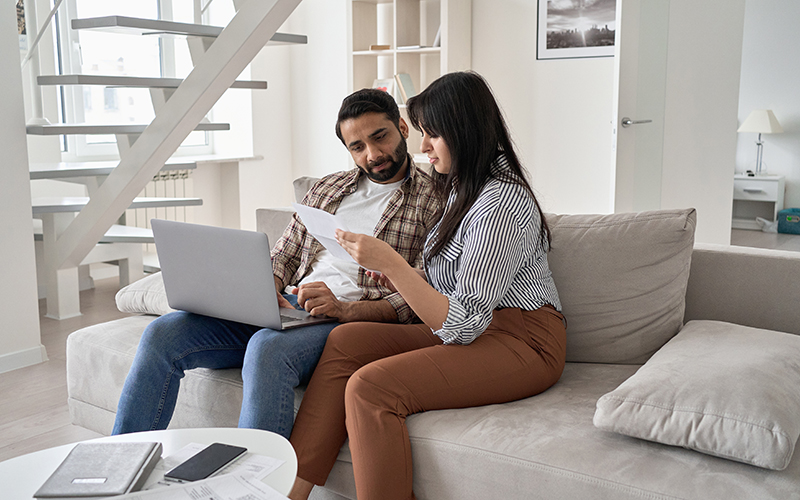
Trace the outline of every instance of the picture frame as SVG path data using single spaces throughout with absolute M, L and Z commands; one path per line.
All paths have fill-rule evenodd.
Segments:
M 616 12 L 616 0 L 538 0 L 537 37 L 537 60 L 553 59 L 613 57 L 615 52 Z

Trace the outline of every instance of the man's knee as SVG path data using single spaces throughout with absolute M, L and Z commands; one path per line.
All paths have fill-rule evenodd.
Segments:
M 273 330 L 264 328 L 258 331 L 248 340 L 244 362 L 265 363 L 278 359 L 284 359 L 290 344 L 285 335 Z
M 191 330 L 191 323 L 197 320 L 198 316 L 182 311 L 176 311 L 157 318 L 149 324 L 143 333 L 140 342 L 139 349 L 148 349 L 157 350 L 161 352 L 170 348 L 176 341 L 184 336 L 186 332 Z

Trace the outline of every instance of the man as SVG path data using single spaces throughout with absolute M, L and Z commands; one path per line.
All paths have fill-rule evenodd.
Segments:
M 272 251 L 273 269 L 280 305 L 286 307 L 300 306 L 313 315 L 323 314 L 336 318 L 336 322 L 279 331 L 179 311 L 157 318 L 145 330 L 120 397 L 113 434 L 166 428 L 174 410 L 180 382 L 186 370 L 201 367 L 216 369 L 242 367 L 243 398 L 238 427 L 267 429 L 289 438 L 294 418 L 294 388 L 308 382 L 321 354 L 329 332 L 340 323 L 354 321 L 411 322 L 416 318 L 400 295 L 378 285 L 356 264 L 335 258 L 312 237 L 296 214 Z M 388 93 L 375 89 L 362 89 L 344 99 L 336 122 L 336 133 L 355 161 L 357 168 L 332 174 L 316 182 L 301 203 L 337 214 L 351 230 L 374 235 L 388 243 L 413 265 L 420 267 L 425 234 L 435 224 L 439 205 L 429 176 L 415 166 L 407 152 L 408 126 L 401 117 L 394 99 Z M 289 286 L 294 286 L 291 294 L 280 294 Z

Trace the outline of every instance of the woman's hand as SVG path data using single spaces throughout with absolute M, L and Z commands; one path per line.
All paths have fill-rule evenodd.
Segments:
M 367 270 L 365 273 L 368 277 L 372 278 L 375 281 L 380 285 L 387 288 L 393 292 L 397 292 L 397 289 L 388 277 L 380 272 Z M 427 281 L 426 275 L 424 270 L 415 268 L 413 270 L 424 279 Z
M 449 299 L 427 283 L 424 273 L 411 267 L 391 246 L 379 239 L 362 234 L 353 233 L 337 229 L 336 234 L 337 241 L 354 259 L 361 266 L 368 270 L 374 271 L 369 275 L 374 279 L 380 273 L 379 279 L 392 286 L 387 287 L 400 293 L 410 307 L 425 324 L 435 331 L 441 329 L 449 311 Z
M 360 266 L 368 270 L 381 272 L 383 274 L 394 266 L 402 265 L 406 265 L 405 261 L 390 245 L 383 241 L 374 237 L 363 234 L 354 233 L 337 229 L 336 234 L 337 241 L 354 259 Z

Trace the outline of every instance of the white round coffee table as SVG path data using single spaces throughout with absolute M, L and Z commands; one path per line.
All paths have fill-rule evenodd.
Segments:
M 97 438 L 86 442 L 105 442 L 148 441 L 161 442 L 163 447 L 162 456 L 173 454 L 190 443 L 210 444 L 214 442 L 218 442 L 246 447 L 250 452 L 276 458 L 285 461 L 280 467 L 265 478 L 263 482 L 282 494 L 287 495 L 295 481 L 297 469 L 297 461 L 295 453 L 289 441 L 277 434 L 265 430 L 230 428 L 207 428 L 203 429 L 175 429 L 143 432 Z M 63 460 L 77 443 L 73 443 L 32 453 L 11 459 L 0 463 L 0 495 L 3 499 L 14 500 L 30 500 L 38 489 Z

